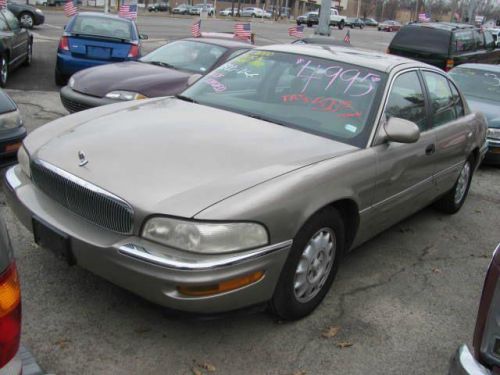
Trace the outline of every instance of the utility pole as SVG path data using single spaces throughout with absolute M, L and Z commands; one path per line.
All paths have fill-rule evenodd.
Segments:
M 475 21 L 474 17 L 475 13 L 476 1 L 474 0 L 470 0 L 469 3 L 468 14 L 469 24 L 475 25 Z
M 109 1 L 111 0 L 105 0 L 104 3 L 104 13 L 109 13 Z
M 357 13 L 356 18 L 359 18 L 360 10 L 361 0 L 358 0 L 357 9 Z
M 315 32 L 315 34 L 330 36 L 330 26 L 329 28 L 330 14 L 331 0 L 322 0 L 321 3 L 321 7 L 319 15 L 319 19 L 318 26 Z

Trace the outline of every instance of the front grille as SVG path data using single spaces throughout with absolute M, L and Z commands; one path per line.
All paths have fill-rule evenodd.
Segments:
M 79 102 L 72 100 L 65 96 L 61 95 L 61 100 L 65 108 L 71 113 L 73 113 L 81 111 L 88 109 L 93 108 L 92 106 Z
M 85 219 L 97 225 L 122 234 L 131 234 L 133 226 L 133 210 L 131 206 L 119 198 L 83 180 L 45 162 L 41 161 L 32 161 L 31 166 L 32 179 L 35 185 L 46 194 L 60 204 Z

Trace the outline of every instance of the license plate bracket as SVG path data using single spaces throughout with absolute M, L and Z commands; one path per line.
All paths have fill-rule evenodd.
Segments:
M 32 224 L 35 243 L 42 247 L 47 249 L 54 253 L 57 257 L 66 261 L 70 265 L 77 264 L 71 249 L 71 242 L 69 236 L 36 217 L 32 217 Z

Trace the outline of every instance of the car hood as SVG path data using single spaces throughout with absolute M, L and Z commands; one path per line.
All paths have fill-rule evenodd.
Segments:
M 73 75 L 74 81 L 73 90 L 89 95 L 99 97 L 103 97 L 111 91 L 118 90 L 124 90 L 138 92 L 148 97 L 155 97 L 171 95 L 181 92 L 187 87 L 187 82 L 192 73 L 182 71 L 145 63 L 132 61 L 120 63 L 103 65 L 83 70 Z
M 67 116 L 64 124 L 59 123 L 48 130 L 33 133 L 26 143 L 28 150 L 34 159 L 39 159 L 52 164 L 124 199 L 134 206 L 139 214 L 161 213 L 184 217 L 192 217 L 200 211 L 228 197 L 265 181 L 313 163 L 356 150 L 355 147 L 325 138 L 245 116 L 172 98 L 163 98 L 153 100 L 133 102 L 129 106 L 117 105 L 118 111 L 99 112 L 99 117 L 88 118 L 82 124 L 74 124 L 77 116 Z M 89 164 L 79 168 L 78 151 L 84 152 Z M 56 129 L 63 129 L 55 136 Z M 36 145 L 36 150 L 30 149 Z
M 482 112 L 487 119 L 488 123 L 488 127 L 496 128 L 500 128 L 500 120 L 499 107 L 498 102 L 488 100 L 471 96 L 466 96 L 467 102 L 471 110 L 475 112 Z

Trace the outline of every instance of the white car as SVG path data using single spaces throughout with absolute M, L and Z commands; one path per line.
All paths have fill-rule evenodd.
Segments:
M 329 25 L 332 26 L 336 26 L 340 29 L 343 29 L 346 23 L 346 16 L 341 16 L 338 11 L 337 9 L 331 8 L 330 11 L 330 18 Z
M 232 16 L 233 14 L 233 10 L 230 6 L 230 8 L 227 8 L 220 11 L 219 14 L 222 16 Z M 236 15 L 238 11 L 236 6 L 234 9 L 234 15 Z
M 267 16 L 267 11 L 266 13 L 263 9 L 255 7 L 245 7 L 241 12 L 241 17 L 249 17 L 256 18 L 254 17 L 263 18 Z
M 35 4 L 37 5 L 46 6 L 48 5 L 48 0 L 35 0 Z

